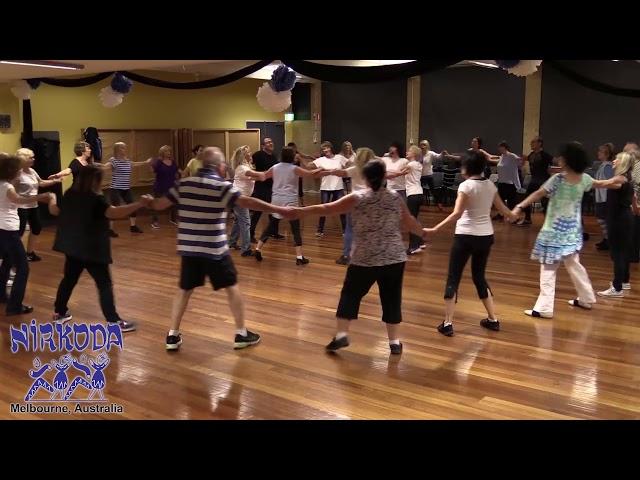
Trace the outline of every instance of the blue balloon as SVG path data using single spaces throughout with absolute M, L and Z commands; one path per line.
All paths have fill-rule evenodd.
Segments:
M 274 91 L 279 92 L 291 90 L 294 86 L 296 81 L 296 76 L 295 72 L 291 70 L 285 65 L 279 65 L 273 73 L 271 79 L 269 83 L 271 87 Z
M 119 93 L 126 94 L 131 90 L 133 83 L 132 81 L 120 73 L 116 73 L 113 78 L 111 82 L 111 88 L 115 91 Z
M 37 79 L 28 79 L 26 81 L 33 90 L 36 90 L 40 85 L 41 81 Z
M 514 67 L 520 63 L 520 60 L 495 60 L 496 64 L 503 69 L 507 70 Z

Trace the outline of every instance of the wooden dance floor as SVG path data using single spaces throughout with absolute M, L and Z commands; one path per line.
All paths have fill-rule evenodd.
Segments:
M 570 307 L 566 301 L 575 297 L 567 272 L 560 268 L 554 320 L 526 318 L 522 309 L 533 307 L 538 291 L 539 266 L 528 257 L 543 216 L 534 214 L 534 226 L 525 229 L 496 223 L 496 240 L 486 274 L 495 295 L 502 332 L 484 331 L 478 323 L 485 315 L 470 278 L 469 265 L 463 278 L 454 326 L 457 335 L 448 339 L 435 331 L 443 316 L 443 292 L 452 233 L 441 234 L 423 253 L 409 258 L 404 281 L 402 338 L 405 352 L 400 356 L 390 356 L 375 287 L 365 299 L 351 333 L 351 346 L 332 356 L 323 351 L 334 332 L 334 315 L 346 267 L 334 264 L 343 247 L 337 218 L 330 218 L 325 238 L 314 237 L 316 218 L 304 220 L 304 253 L 312 260 L 308 266 L 297 267 L 288 223 L 280 225 L 286 240 L 270 240 L 263 251 L 265 260 L 260 264 L 233 251 L 246 304 L 247 326 L 263 335 L 260 345 L 236 352 L 232 348 L 234 326 L 224 293 L 214 293 L 208 286 L 195 291 L 182 324 L 183 346 L 177 353 L 164 350 L 172 299 L 177 288 L 179 259 L 175 253 L 175 230 L 163 216 L 161 230 L 151 230 L 148 217 L 139 217 L 143 235 L 130 235 L 127 220 L 115 224 L 121 236 L 113 241 L 113 273 L 117 306 L 121 317 L 138 322 L 138 331 L 124 335 L 124 350 L 111 350 L 104 394 L 110 403 L 123 405 L 123 413 L 75 414 L 11 413 L 10 404 L 22 401 L 33 380 L 29 375 L 35 352 L 10 352 L 9 324 L 27 322 L 33 317 L 42 322 L 50 321 L 55 293 L 62 274 L 63 256 L 52 251 L 53 228 L 44 229 L 37 251 L 44 261 L 32 264 L 25 302 L 36 307 L 33 316 L 0 318 L 0 418 L 175 419 L 638 419 L 640 410 L 640 267 L 632 263 L 632 290 L 625 299 L 601 299 L 591 312 Z M 607 288 L 613 267 L 607 252 L 596 252 L 594 243 L 601 239 L 593 217 L 586 217 L 587 229 L 592 235 L 581 256 L 596 290 Z M 75 322 L 103 322 L 93 281 L 85 271 L 69 304 Z M 445 215 L 426 207 L 421 216 L 422 225 L 432 226 Z M 43 365 L 60 354 L 38 353 Z

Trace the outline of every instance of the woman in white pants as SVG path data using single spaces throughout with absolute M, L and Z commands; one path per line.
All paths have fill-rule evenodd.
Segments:
M 580 264 L 579 253 L 583 245 L 581 213 L 581 205 L 584 192 L 589 191 L 596 182 L 588 175 L 583 173 L 590 162 L 587 153 L 579 143 L 571 143 L 561 147 L 558 157 L 560 166 L 564 170 L 550 177 L 540 189 L 530 195 L 513 209 L 513 213 L 520 216 L 525 208 L 547 196 L 550 198 L 544 224 L 538 235 L 530 258 L 540 261 L 540 293 L 533 309 L 523 312 L 527 315 L 539 318 L 552 318 L 554 310 L 556 276 L 560 263 L 564 263 L 578 294 L 577 298 L 569 301 L 570 305 L 586 309 L 591 309 L 596 300 L 592 285 L 585 268 Z

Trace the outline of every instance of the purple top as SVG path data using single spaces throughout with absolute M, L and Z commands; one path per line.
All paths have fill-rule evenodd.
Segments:
M 154 185 L 154 190 L 156 194 L 161 195 L 165 194 L 175 185 L 178 168 L 176 164 L 166 165 L 161 159 L 157 158 L 152 161 L 152 167 L 156 177 Z

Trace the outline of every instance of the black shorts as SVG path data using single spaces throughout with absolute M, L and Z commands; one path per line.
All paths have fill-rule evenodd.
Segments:
M 25 231 L 27 223 L 29 224 L 31 234 L 36 235 L 40 235 L 42 228 L 39 212 L 39 207 L 34 208 L 18 208 L 19 222 L 19 235 L 22 236 Z
M 195 256 L 182 256 L 180 280 L 179 286 L 183 290 L 190 290 L 204 285 L 206 276 L 208 277 L 214 289 L 217 290 L 229 287 L 237 284 L 237 272 L 233 263 L 231 256 L 228 255 L 219 260 L 215 260 L 203 257 Z
M 405 262 L 382 266 L 370 267 L 349 265 L 344 282 L 339 303 L 336 313 L 336 317 L 350 320 L 357 319 L 361 300 L 369 291 L 372 285 L 377 282 L 383 314 L 382 321 L 386 323 L 397 324 L 401 322 L 402 285 Z

